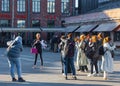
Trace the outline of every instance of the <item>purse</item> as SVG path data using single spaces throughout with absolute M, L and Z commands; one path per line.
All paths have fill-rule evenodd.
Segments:
M 38 52 L 38 50 L 37 49 L 33 47 L 32 49 L 31 47 L 31 53 L 33 54 L 37 54 Z

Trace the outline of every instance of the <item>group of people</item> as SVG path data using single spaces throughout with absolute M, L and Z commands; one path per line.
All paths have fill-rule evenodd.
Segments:
M 77 71 L 81 71 L 86 72 L 84 71 L 88 72 L 89 70 L 88 65 L 90 62 L 90 74 L 87 75 L 90 76 L 99 76 L 99 75 L 102 71 L 103 75 L 103 78 L 106 80 L 108 78 L 108 74 L 109 72 L 113 72 L 113 60 L 111 51 L 112 52 L 116 48 L 114 44 L 111 41 L 110 37 L 104 37 L 102 33 L 100 33 L 97 35 L 85 35 L 83 34 L 79 36 L 81 37 L 75 37 L 77 38 L 73 39 L 72 34 L 71 32 L 70 34 L 62 36 L 61 37 L 60 39 L 61 41 L 58 46 L 61 52 L 62 74 L 63 73 L 65 77 L 65 79 L 68 79 L 68 73 L 72 73 L 73 77 L 73 79 L 77 80 L 76 73 L 76 69 L 74 63 L 75 50 L 77 53 L 77 58 L 76 62 L 77 66 Z M 20 53 L 22 52 L 23 48 L 22 42 L 22 38 L 21 36 L 17 36 L 14 40 L 7 42 L 8 47 L 7 50 L 7 55 L 10 69 L 10 73 L 12 78 L 12 81 L 17 81 L 17 79 L 15 77 L 15 67 L 14 69 L 15 65 L 17 69 L 18 79 L 19 82 L 25 82 L 25 81 L 22 77 L 21 64 Z M 38 56 L 38 54 L 40 55 L 41 65 L 40 67 L 43 67 L 42 49 L 42 48 L 48 46 L 46 45 L 45 45 L 41 39 L 41 37 L 40 33 L 37 33 L 36 36 L 36 38 L 32 44 L 32 47 L 34 47 L 37 49 L 38 53 L 35 54 L 35 59 L 34 63 L 33 68 L 36 68 L 36 64 Z M 94 73 L 94 69 L 95 67 L 95 71 Z
M 113 72 L 113 58 L 112 53 L 116 47 L 111 41 L 111 38 L 107 36 L 108 37 L 104 37 L 102 33 L 100 33 L 96 35 L 85 35 L 83 34 L 79 36 L 81 37 L 76 37 L 73 41 L 72 37 L 72 35 L 71 33 L 66 36 L 61 36 L 61 44 L 60 42 L 59 47 L 61 51 L 61 55 L 62 69 L 62 73 L 65 74 L 65 78 L 67 79 L 67 72 L 68 74 L 70 69 L 71 71 L 69 72 L 72 72 L 75 80 L 76 78 L 76 72 L 74 64 L 74 57 L 75 49 L 77 53 L 76 58 L 77 58 L 76 63 L 77 67 L 77 71 L 88 72 L 89 72 L 90 69 L 90 73 L 86 76 L 100 76 L 101 72 L 103 75 L 103 79 L 106 80 L 108 79 L 108 74 L 109 72 Z M 88 68 L 88 65 L 90 65 L 90 68 Z

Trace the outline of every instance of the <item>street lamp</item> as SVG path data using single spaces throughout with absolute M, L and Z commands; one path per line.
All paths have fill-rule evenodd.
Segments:
M 12 0 L 12 28 L 14 28 L 14 0 Z

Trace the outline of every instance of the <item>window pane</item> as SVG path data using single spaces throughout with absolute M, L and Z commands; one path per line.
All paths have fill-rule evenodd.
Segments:
M 21 27 L 21 28 L 25 27 L 25 20 L 18 20 L 17 23 L 17 27 Z
M 55 0 L 48 0 L 47 5 L 47 12 L 50 13 L 55 13 Z
M 2 11 L 7 12 L 9 11 L 9 0 L 2 0 Z
M 25 12 L 25 0 L 17 0 L 17 11 L 20 12 Z
M 47 25 L 49 28 L 54 27 L 55 27 L 55 20 L 48 20 Z
M 32 27 L 40 27 L 40 21 L 38 20 L 32 20 Z
M 62 0 L 61 5 L 61 12 L 64 13 L 69 13 L 69 0 Z
M 120 32 L 115 32 L 114 35 L 114 41 L 120 41 Z
M 0 27 L 11 27 L 10 20 L 0 20 Z
M 40 12 L 40 0 L 32 0 L 32 12 Z

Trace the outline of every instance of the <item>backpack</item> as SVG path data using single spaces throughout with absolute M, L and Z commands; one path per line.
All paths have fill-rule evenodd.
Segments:
M 104 49 L 103 45 L 99 47 L 99 55 L 104 55 L 105 51 L 104 53 Z
M 74 41 L 70 40 L 69 39 L 67 45 L 65 49 L 66 55 L 68 57 L 73 57 L 74 55 L 74 48 L 75 46 Z

